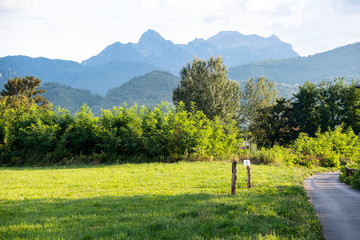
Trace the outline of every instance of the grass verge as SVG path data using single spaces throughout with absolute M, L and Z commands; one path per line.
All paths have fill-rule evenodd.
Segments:
M 321 226 L 312 206 L 308 204 L 303 184 L 303 177 L 325 169 L 311 169 L 252 165 L 253 189 L 247 189 L 246 167 L 238 166 L 238 175 L 237 196 L 230 196 L 231 162 L 182 162 L 173 164 L 128 164 L 111 166 L 40 168 L 0 168 L 0 239 L 7 239 L 322 239 Z

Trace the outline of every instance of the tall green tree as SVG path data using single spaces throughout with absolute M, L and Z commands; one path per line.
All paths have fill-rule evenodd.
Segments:
M 49 102 L 47 99 L 40 95 L 45 92 L 45 90 L 39 89 L 41 84 L 41 80 L 32 76 L 27 76 L 25 77 L 16 77 L 8 80 L 0 94 L 3 98 L 7 97 L 7 103 L 10 104 L 16 105 L 19 100 L 23 99 L 23 102 L 27 102 L 27 100 L 33 101 L 37 104 L 46 107 L 48 106 Z
M 177 107 L 182 101 L 186 110 L 191 111 L 192 107 L 192 103 L 195 103 L 197 109 L 203 111 L 209 119 L 214 119 L 218 117 L 222 120 L 230 118 L 236 119 L 238 115 L 240 104 L 240 88 L 238 83 L 227 78 L 227 69 L 221 57 L 214 58 L 212 57 L 207 61 L 199 59 L 195 57 L 191 65 L 189 62 L 180 72 L 181 80 L 180 84 L 173 92 L 173 102 Z
M 340 103 L 342 107 L 340 111 L 341 121 L 347 129 L 351 127 L 355 134 L 359 134 L 360 132 L 360 91 L 359 87 L 357 88 L 354 86 L 359 86 L 353 81 L 350 85 L 346 85 L 342 92 L 341 97 Z
M 276 102 L 274 105 L 257 109 L 257 113 L 254 119 L 249 128 L 251 134 L 251 138 L 260 146 L 268 147 L 272 147 L 276 144 L 285 145 L 291 144 L 289 143 L 296 138 L 295 132 L 290 123 L 290 116 L 292 108 L 290 101 L 282 98 L 276 100 Z
M 316 84 L 307 81 L 303 86 L 299 86 L 298 93 L 295 93 L 292 105 L 293 105 L 292 121 L 295 127 L 299 128 L 299 131 L 308 133 L 310 136 L 314 136 L 318 129 L 320 125 L 320 115 L 318 110 L 320 102 L 319 101 L 320 96 L 320 92 Z
M 256 82 L 253 77 L 249 79 L 242 94 L 241 107 L 241 112 L 242 122 L 247 126 L 254 122 L 254 120 L 257 116 L 258 112 L 257 110 L 263 108 L 268 107 L 274 104 L 276 100 L 277 94 L 277 90 L 274 82 L 269 80 L 262 76 Z
M 352 128 L 356 134 L 360 132 L 360 92 L 354 87 L 355 83 L 350 84 L 346 84 L 343 78 L 337 78 L 332 81 L 323 81 L 317 85 L 307 82 L 302 86 L 299 87 L 298 93 L 294 95 L 292 121 L 295 127 L 298 127 L 301 132 L 305 132 L 314 137 L 319 128 L 323 132 L 328 130 L 328 128 L 334 129 L 337 126 L 344 124 L 344 128 Z

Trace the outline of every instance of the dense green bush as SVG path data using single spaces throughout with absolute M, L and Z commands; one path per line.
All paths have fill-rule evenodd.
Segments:
M 340 171 L 340 180 L 345 183 L 348 184 L 354 188 L 360 190 L 360 170 L 359 171 L 355 171 L 353 175 L 349 176 L 347 176 L 346 172 L 345 167 L 341 167 Z M 360 169 L 360 167 L 359 165 L 350 165 L 349 168 Z
M 99 132 L 99 139 L 98 146 L 102 151 L 119 155 L 131 155 L 136 154 L 138 150 L 142 148 L 141 142 L 142 132 L 142 119 L 141 114 L 144 110 L 143 108 L 140 114 L 136 106 L 129 109 L 124 107 L 115 108 L 115 107 L 111 110 L 102 110 L 102 112 L 98 122 Z
M 122 107 L 115 107 L 111 110 L 103 110 L 100 117 L 95 117 L 88 106 L 84 105 L 79 112 L 72 116 L 67 110 L 59 108 L 55 110 L 42 108 L 34 104 L 28 106 L 20 106 L 16 108 L 6 108 L 4 104 L 0 106 L 1 119 L 0 124 L 0 163 L 7 165 L 33 165 L 102 162 L 127 161 L 134 160 L 138 162 L 143 161 L 176 161 L 182 159 L 190 159 L 199 160 L 228 158 L 238 153 L 240 140 L 236 121 L 222 122 L 218 119 L 210 120 L 200 111 L 185 111 L 180 103 L 177 110 L 169 108 L 167 104 L 162 104 L 152 110 L 147 108 L 134 106 L 130 108 Z
M 342 126 L 338 126 L 333 130 L 329 130 L 323 133 L 319 131 L 317 132 L 315 137 L 310 137 L 305 133 L 300 133 L 299 137 L 295 140 L 294 144 L 287 148 L 275 145 L 273 148 L 263 148 L 252 154 L 243 152 L 240 155 L 241 160 L 245 157 L 251 158 L 254 163 L 281 165 L 279 164 L 295 165 L 299 165 L 307 167 L 319 166 L 332 167 L 338 168 L 342 165 L 360 163 L 360 139 L 350 128 L 345 131 Z
M 0 145 L 2 161 L 7 160 L 8 163 L 21 164 L 27 161 L 34 161 L 33 157 L 37 155 L 45 155 L 55 150 L 57 141 L 56 136 L 59 127 L 56 121 L 56 115 L 52 110 L 41 108 L 34 104 L 29 107 L 20 106 L 20 107 L 7 109 L 3 108 L 1 110 L 1 137 L 2 139 Z M 24 160 L 26 156 L 28 160 Z M 2 107 L 6 107 L 3 104 Z
M 356 171 L 354 174 L 354 175 L 351 176 L 350 182 L 350 186 L 352 186 L 352 187 L 360 190 L 360 171 Z
M 343 126 L 339 126 L 334 129 L 323 132 L 318 131 L 313 138 L 302 132 L 289 148 L 275 145 L 272 149 L 263 148 L 253 153 L 248 150 L 239 148 L 244 141 L 239 137 L 239 131 L 236 122 L 232 120 L 222 121 L 215 117 L 213 120 L 208 119 L 204 113 L 196 110 L 194 106 L 191 111 L 186 111 L 180 102 L 177 109 L 169 108 L 168 104 L 163 103 L 153 109 L 135 106 L 130 108 L 124 107 L 115 107 L 111 110 L 102 110 L 100 117 L 95 117 L 86 105 L 82 107 L 80 111 L 73 116 L 65 109 L 42 108 L 33 103 L 19 104 L 14 107 L 10 107 L 0 100 L 0 164 L 7 165 L 32 165 L 86 163 L 117 162 L 136 161 L 134 162 L 157 161 L 173 162 L 184 159 L 195 160 L 251 159 L 254 163 L 279 165 L 284 164 L 311 167 L 320 165 L 337 168 L 341 165 L 352 164 L 360 164 L 360 139 L 349 127 L 345 131 Z
M 340 167 L 341 164 L 353 163 L 360 162 L 360 153 L 358 149 L 360 148 L 360 140 L 358 136 L 354 134 L 351 128 L 344 131 L 343 126 L 338 126 L 333 130 L 329 130 L 323 133 L 319 131 L 315 135 L 315 137 L 309 137 L 306 133 L 301 133 L 294 143 L 292 147 L 294 151 L 299 157 L 297 163 L 301 165 L 308 166 L 319 165 L 331 167 Z
M 269 149 L 267 148 L 263 148 L 259 150 L 254 153 L 250 154 L 250 157 L 254 163 L 264 164 L 279 165 L 292 165 L 297 164 L 298 155 L 294 153 L 293 149 L 283 147 L 281 146 L 275 145 L 274 147 Z

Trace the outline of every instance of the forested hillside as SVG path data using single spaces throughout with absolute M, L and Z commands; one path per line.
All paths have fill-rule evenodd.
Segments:
M 169 73 L 160 71 L 154 71 L 145 75 L 131 79 L 130 81 L 118 87 L 112 89 L 103 97 L 97 94 L 93 94 L 88 90 L 79 89 L 54 83 L 45 83 L 42 88 L 47 91 L 43 94 L 55 107 L 59 106 L 67 109 L 73 114 L 78 111 L 83 104 L 87 104 L 97 116 L 98 114 L 99 116 L 101 108 L 106 109 L 111 109 L 115 106 L 123 106 L 125 103 L 128 107 L 137 104 L 140 106 L 144 105 L 150 108 L 153 108 L 163 101 L 171 103 L 172 101 L 172 92 L 179 83 L 179 78 L 176 77 Z
M 172 95 L 173 91 L 180 81 L 178 77 L 176 77 L 171 74 L 167 72 L 154 71 L 143 76 L 133 78 L 129 82 L 125 83 L 119 87 L 110 90 L 103 99 L 101 105 L 102 108 L 110 109 L 114 106 L 120 106 L 125 102 L 128 106 L 132 106 L 136 103 L 141 106 L 141 105 L 145 105 L 148 107 L 153 108 L 163 101 L 172 102 Z
M 153 108 L 163 101 L 168 102 L 172 104 L 172 98 L 173 90 L 180 84 L 180 79 L 167 72 L 159 71 L 154 71 L 142 76 L 136 77 L 118 87 L 112 89 L 103 97 L 97 94 L 93 94 L 88 90 L 78 89 L 53 83 L 45 83 L 42 88 L 47 91 L 43 95 L 48 99 L 56 106 L 60 106 L 67 109 L 72 113 L 77 112 L 83 104 L 87 104 L 93 111 L 96 115 L 100 115 L 100 109 L 110 109 L 114 106 L 122 106 L 125 102 L 128 107 L 137 104 L 140 106 L 144 105 L 150 108 Z M 299 86 L 280 83 L 275 85 L 278 91 L 278 97 L 284 97 L 288 99 L 292 98 L 294 93 L 296 93 Z M 244 89 L 247 81 L 239 81 L 241 88 Z
M 89 90 L 77 89 L 69 86 L 65 86 L 55 83 L 45 83 L 42 87 L 46 92 L 42 94 L 45 98 L 49 99 L 51 103 L 53 103 L 55 107 L 59 106 L 67 109 L 72 113 L 78 112 L 83 104 L 87 104 L 90 107 L 96 112 L 99 112 L 99 107 L 98 107 L 101 103 L 103 97 L 97 94 L 92 94 Z

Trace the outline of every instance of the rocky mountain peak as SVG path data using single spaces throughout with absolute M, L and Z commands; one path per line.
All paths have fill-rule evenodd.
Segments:
M 152 55 L 158 57 L 163 57 L 164 53 L 166 49 L 174 45 L 171 41 L 167 40 L 164 39 L 160 34 L 153 30 L 149 29 L 149 30 L 142 34 L 142 35 L 136 47 L 137 51 L 139 51 L 143 56 L 147 57 Z
M 147 44 L 156 43 L 167 42 L 160 34 L 153 30 L 150 29 L 143 33 L 139 40 L 138 44 Z

